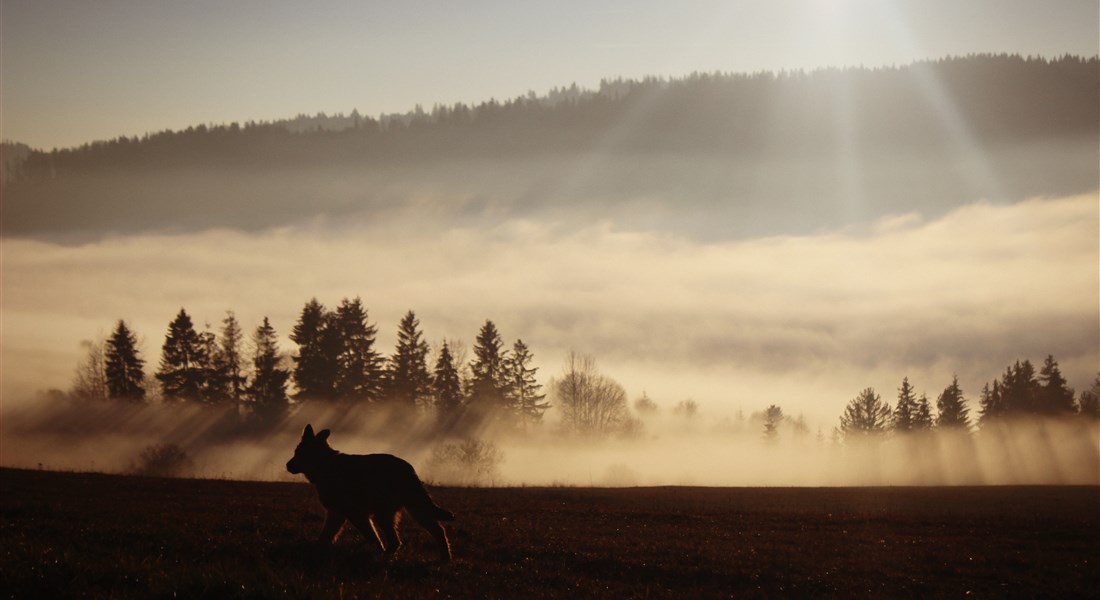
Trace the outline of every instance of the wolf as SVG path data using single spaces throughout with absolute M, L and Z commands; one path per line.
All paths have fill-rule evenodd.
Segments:
M 402 545 L 397 529 L 402 507 L 437 541 L 441 562 L 452 558 L 449 540 L 440 521 L 454 521 L 455 515 L 434 503 L 412 466 L 403 459 L 387 454 L 352 455 L 339 452 L 328 446 L 330 430 L 326 429 L 316 434 L 309 423 L 303 431 L 302 437 L 286 467 L 291 474 L 303 474 L 314 486 L 327 514 L 318 542 L 327 546 L 337 538 L 348 520 L 369 539 L 373 535 L 386 555 L 392 558 Z

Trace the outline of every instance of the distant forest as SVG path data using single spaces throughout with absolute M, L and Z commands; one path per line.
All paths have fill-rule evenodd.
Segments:
M 4 148 L 5 234 L 38 235 L 70 229 L 170 229 L 221 226 L 261 227 L 292 222 L 312 212 L 376 210 L 408 195 L 407 187 L 425 182 L 468 196 L 519 208 L 551 202 L 582 202 L 554 185 L 576 167 L 561 161 L 588 155 L 628 159 L 597 172 L 585 199 L 657 193 L 681 203 L 724 201 L 749 205 L 770 200 L 751 197 L 757 188 L 783 184 L 803 161 L 894 157 L 867 168 L 871 193 L 878 192 L 874 178 L 890 177 L 893 186 L 910 190 L 914 181 L 926 184 L 931 195 L 951 192 L 951 160 L 911 173 L 896 173 L 900 161 L 935 160 L 949 148 L 990 152 L 1023 147 L 1025 154 L 997 154 L 994 160 L 1007 188 L 1019 195 L 1081 191 L 1096 186 L 1095 154 L 1100 130 L 1100 63 L 1096 57 L 1028 58 L 1011 55 L 976 55 L 888 67 L 744 74 L 700 73 L 678 79 L 604 80 L 597 91 L 572 86 L 506 100 L 415 109 L 404 115 L 304 115 L 285 121 L 204 125 L 45 151 L 7 142 Z M 832 176 L 805 169 L 800 178 L 815 196 L 827 196 Z M 1081 144 L 1064 147 L 1073 164 L 1045 145 Z M 534 165 L 528 170 L 492 166 L 519 161 Z M 901 194 L 880 202 L 900 204 L 916 201 Z M 775 198 L 801 194 L 800 189 L 774 191 Z M 750 177 L 765 177 L 763 187 L 744 183 Z M 654 171 L 641 159 L 669 166 Z M 770 160 L 781 163 L 769 176 Z M 824 219 L 827 207 L 811 215 Z
M 869 149 L 901 143 L 917 149 L 937 145 L 950 135 L 939 104 L 947 100 L 979 143 L 1038 140 L 1063 136 L 1095 137 L 1100 123 L 1100 62 L 1071 56 L 1051 60 L 1005 55 L 981 55 L 885 68 L 858 68 L 747 74 L 695 74 L 679 79 L 603 80 L 598 91 L 583 91 L 575 85 L 537 97 L 533 92 L 510 100 L 415 109 L 406 115 L 301 115 L 293 120 L 206 125 L 86 144 L 77 148 L 30 152 L 10 178 L 16 180 L 37 180 L 106 169 L 129 169 L 191 165 L 220 166 L 295 165 L 308 162 L 355 165 L 364 162 L 479 156 L 497 158 L 594 150 L 634 153 L 707 153 L 746 154 L 833 149 L 840 143 L 834 115 L 845 114 L 853 136 Z

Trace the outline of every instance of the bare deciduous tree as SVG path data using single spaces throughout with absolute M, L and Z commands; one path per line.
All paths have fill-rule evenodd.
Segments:
M 692 418 L 698 413 L 698 404 L 694 399 L 688 398 L 677 403 L 677 404 L 673 409 L 673 414 L 687 418 Z
M 598 372 L 595 360 L 591 355 L 570 352 L 566 359 L 561 379 L 553 383 L 553 387 L 563 412 L 563 424 L 567 429 L 584 434 L 605 434 L 618 430 L 628 417 L 626 393 L 620 384 Z
M 77 366 L 74 378 L 72 393 L 74 398 L 87 401 L 108 399 L 109 393 L 106 372 L 106 361 L 104 347 L 105 343 L 102 336 L 96 340 L 85 340 L 81 342 L 81 347 L 87 350 L 85 357 Z

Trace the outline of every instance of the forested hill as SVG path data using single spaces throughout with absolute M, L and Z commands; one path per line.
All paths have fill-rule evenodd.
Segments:
M 461 104 L 377 119 L 357 115 L 315 116 L 277 122 L 205 126 L 92 143 L 73 149 L 30 154 L 22 175 L 32 178 L 92 170 L 191 164 L 343 163 L 431 157 L 469 157 L 471 153 L 493 157 L 579 151 L 744 153 L 810 151 L 835 148 L 847 134 L 865 146 L 922 146 L 941 143 L 960 133 L 950 129 L 956 119 L 966 124 L 967 133 L 982 142 L 1024 141 L 1061 136 L 1097 135 L 1100 110 L 1100 66 L 1096 58 L 1024 59 L 1019 56 L 980 56 L 921 63 L 898 68 L 829 70 L 743 75 L 697 74 L 680 79 L 604 80 L 599 91 L 586 93 L 574 86 L 539 97 L 532 94 L 501 103 L 493 100 L 471 107 Z M 847 133 L 837 126 L 844 119 Z
M 306 117 L 277 122 L 200 126 L 46 152 L 34 150 L 5 169 L 6 234 L 37 235 L 69 230 L 190 229 L 209 226 L 261 227 L 286 223 L 310 214 L 361 213 L 381 203 L 391 207 L 409 195 L 408 185 L 448 190 L 464 209 L 477 211 L 488 205 L 523 211 L 543 205 L 600 198 L 605 203 L 643 195 L 665 199 L 669 189 L 679 190 L 677 202 L 735 202 L 748 207 L 762 200 L 744 191 L 769 186 L 771 173 L 811 165 L 802 175 L 812 181 L 821 161 L 861 159 L 882 160 L 883 156 L 930 158 L 961 152 L 988 153 L 1009 179 L 1003 187 L 1009 196 L 1077 191 L 1095 184 L 1094 169 L 1080 172 L 1096 148 L 1100 123 L 1100 64 L 1096 58 L 1065 57 L 1051 60 L 1004 55 L 976 55 L 888 68 L 745 74 L 696 74 L 684 78 L 604 81 L 597 92 L 570 88 L 470 106 L 460 104 L 377 118 L 349 115 Z M 613 161 L 564 192 L 557 183 L 576 167 L 568 162 L 584 155 Z M 888 184 L 868 180 L 867 191 L 881 195 L 896 184 L 905 189 L 941 167 L 929 166 L 901 173 Z M 1017 187 L 1011 179 L 1019 167 L 1012 161 L 1044 167 L 1043 182 Z M 1058 161 L 1053 173 L 1027 154 L 1054 144 Z M 752 169 L 752 185 L 728 168 L 716 175 L 707 161 L 715 160 Z M 260 201 L 268 210 L 264 218 L 238 223 L 243 207 Z M 787 198 L 804 194 L 780 188 L 764 195 Z M 1058 149 L 1083 160 L 1067 167 Z M 686 171 L 669 161 L 695 161 Z M 829 196 L 827 180 L 812 185 Z M 963 196 L 948 180 L 945 191 Z M 622 160 L 644 160 L 625 167 Z

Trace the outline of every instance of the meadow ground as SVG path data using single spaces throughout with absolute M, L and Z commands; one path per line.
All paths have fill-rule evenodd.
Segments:
M 517 598 L 522 597 L 938 597 L 1100 597 L 1100 487 L 804 488 L 432 488 L 434 499 L 459 517 L 448 526 L 456 560 L 437 565 L 431 538 L 409 519 L 401 527 L 406 546 L 392 563 L 355 530 L 348 530 L 332 549 L 320 552 L 309 543 L 321 528 L 323 511 L 307 484 L 172 479 L 0 469 L 0 595 L 21 598 L 102 597 L 419 597 Z

